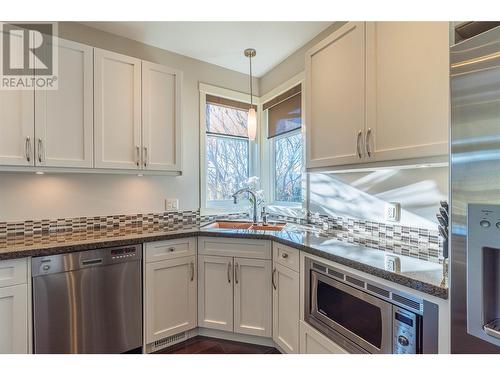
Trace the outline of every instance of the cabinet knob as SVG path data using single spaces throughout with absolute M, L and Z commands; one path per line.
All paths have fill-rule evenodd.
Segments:
M 283 259 L 287 259 L 288 258 L 288 254 L 286 253 L 282 253 L 282 257 Z

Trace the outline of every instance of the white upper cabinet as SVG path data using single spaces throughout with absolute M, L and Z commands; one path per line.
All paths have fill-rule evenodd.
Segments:
M 122 169 L 140 169 L 142 148 L 141 133 L 141 60 L 128 56 L 95 48 L 94 53 L 94 90 L 95 166 L 99 168 Z
M 33 90 L 0 90 L 0 165 L 15 166 L 30 166 L 34 165 L 34 115 L 33 111 L 34 99 L 34 95 Z M 22 59 L 22 38 L 16 41 L 15 36 L 11 36 L 11 64 L 18 64 Z M 0 37 L 4 37 L 1 33 Z
M 369 162 L 427 158 L 446 155 L 448 151 L 449 83 L 449 30 L 447 22 L 349 22 L 310 50 L 306 55 L 306 104 L 307 168 L 336 167 L 347 165 L 363 164 Z
M 70 41 L 59 39 L 54 46 L 58 51 L 58 88 L 54 90 L 35 90 L 35 155 L 36 165 L 55 167 L 93 168 L 93 63 L 92 59 L 93 51 L 92 47 Z
M 367 42 L 374 53 L 369 53 L 368 64 L 373 67 L 374 90 L 373 91 L 375 106 L 372 134 L 366 133 L 368 150 L 372 154 L 371 158 L 377 161 L 445 155 L 448 151 L 449 95 L 449 22 L 378 22 L 367 24 Z
M 357 163 L 362 155 L 362 133 L 365 127 L 365 24 L 361 22 L 350 22 L 340 28 L 309 51 L 306 55 L 306 108 L 307 168 L 313 168 L 337 165 Z
M 143 169 L 153 170 L 176 171 L 181 170 L 181 102 L 182 72 L 162 65 L 142 61 L 142 111 Z

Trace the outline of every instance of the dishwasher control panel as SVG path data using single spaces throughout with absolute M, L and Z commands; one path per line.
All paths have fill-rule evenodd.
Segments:
M 132 245 L 126 246 L 83 251 L 48 256 L 32 257 L 32 276 L 34 277 L 57 273 L 66 272 L 81 269 L 85 269 L 119 263 L 135 261 L 141 260 L 142 256 L 142 245 Z
M 115 260 L 116 259 L 123 259 L 132 258 L 136 256 L 136 248 L 134 247 L 128 247 L 124 248 L 117 248 L 113 249 L 110 251 L 111 259 Z

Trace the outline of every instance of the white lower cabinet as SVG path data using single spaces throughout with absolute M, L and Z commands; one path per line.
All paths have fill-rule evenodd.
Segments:
M 271 247 L 269 241 L 240 239 L 199 237 L 198 244 L 199 255 L 198 262 L 199 272 L 198 295 L 198 323 L 200 327 L 222 330 L 237 333 L 272 338 L 272 297 L 271 274 Z
M 29 326 L 30 322 L 29 305 L 28 275 L 27 273 L 28 263 L 27 259 L 19 259 L 21 260 L 5 261 L 0 262 L 0 354 L 26 354 L 30 352 L 29 337 Z
M 299 298 L 300 288 L 300 278 L 299 273 L 274 261 L 273 266 L 273 339 L 285 353 L 299 354 L 299 330 L 300 308 Z
M 271 260 L 234 258 L 234 332 L 259 336 L 270 337 L 272 328 L 272 302 L 271 279 Z
M 199 256 L 198 261 L 199 282 L 198 285 L 198 324 L 200 327 L 211 328 L 233 332 L 233 257 L 209 256 Z
M 300 320 L 300 354 L 348 354 L 348 352 L 330 340 L 313 328 L 306 323 Z
M 147 342 L 150 343 L 196 327 L 196 287 L 197 283 L 196 270 L 196 256 L 192 256 L 146 264 L 146 334 Z

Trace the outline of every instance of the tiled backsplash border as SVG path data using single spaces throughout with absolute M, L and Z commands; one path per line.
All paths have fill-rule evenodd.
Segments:
M 307 220 L 302 218 L 289 217 L 281 215 L 271 215 L 271 219 L 282 220 L 299 224 L 310 224 L 319 229 L 323 229 L 323 222 L 328 222 L 328 228 L 325 232 L 326 235 L 331 235 L 342 241 L 366 246 L 388 252 L 412 257 L 437 263 L 442 263 L 443 259 L 443 251 L 442 253 L 443 240 L 437 231 L 427 229 L 362 220 L 346 217 L 335 217 L 324 215 L 314 215 L 309 212 Z
M 320 216 L 309 214 L 307 219 L 280 215 L 270 215 L 271 220 L 280 220 L 303 225 L 309 224 L 321 229 L 324 221 L 328 222 L 328 229 L 325 233 L 345 242 L 359 244 L 395 254 L 400 254 L 438 263 L 442 262 L 442 240 L 437 231 L 419 228 L 375 222 L 344 217 Z M 48 233 L 87 230 L 92 229 L 96 230 L 113 229 L 134 226 L 166 226 L 203 224 L 218 219 L 234 220 L 241 219 L 248 219 L 248 213 L 243 213 L 201 216 L 199 210 L 190 210 L 186 211 L 102 216 L 50 219 L 15 222 L 0 222 L 0 237 L 19 235 L 27 236 Z
M 14 235 L 32 235 L 40 233 L 75 231 L 92 229 L 96 230 L 109 228 L 110 229 L 132 226 L 152 226 L 165 225 L 165 226 L 182 224 L 187 225 L 199 224 L 200 220 L 200 213 L 197 209 L 196 211 L 186 211 L 157 213 L 137 214 L 116 215 L 104 216 L 82 217 L 55 219 L 48 219 L 19 222 L 0 222 L 0 237 Z

